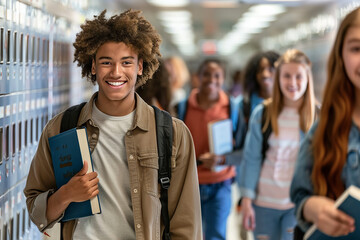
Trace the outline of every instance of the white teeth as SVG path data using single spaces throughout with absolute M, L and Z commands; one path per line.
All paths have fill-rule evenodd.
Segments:
M 113 86 L 119 86 L 124 84 L 126 82 L 106 82 L 109 84 Z

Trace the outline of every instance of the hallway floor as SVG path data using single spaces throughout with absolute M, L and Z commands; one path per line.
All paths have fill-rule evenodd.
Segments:
M 227 240 L 244 240 L 240 238 L 241 221 L 241 215 L 236 212 L 236 205 L 240 195 L 237 187 L 236 184 L 232 184 L 232 209 L 228 219 L 227 230 Z M 253 240 L 253 238 L 252 233 L 248 233 L 247 238 L 247 240 Z

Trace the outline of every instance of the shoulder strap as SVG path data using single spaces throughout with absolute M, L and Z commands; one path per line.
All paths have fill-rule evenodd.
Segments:
M 264 162 L 265 158 L 266 151 L 268 150 L 269 146 L 268 142 L 270 135 L 272 131 L 272 128 L 271 123 L 270 121 L 265 131 L 263 131 L 263 128 L 265 124 L 267 112 L 268 112 L 268 105 L 263 104 L 264 108 L 263 109 L 261 121 L 261 126 L 263 139 L 262 144 L 262 163 Z
M 175 109 L 177 114 L 177 118 L 183 121 L 185 121 L 187 111 L 188 103 L 188 99 L 185 100 L 180 102 L 176 105 Z
M 170 221 L 168 211 L 168 189 L 170 185 L 171 173 L 171 165 L 172 143 L 173 141 L 172 118 L 169 113 L 161 110 L 154 106 L 153 107 L 155 112 L 156 128 L 158 155 L 159 166 L 158 175 L 158 180 L 161 186 L 161 194 L 160 199 L 162 207 L 161 210 L 161 215 L 164 226 L 163 240 L 170 240 Z
M 239 114 L 240 108 L 239 103 L 235 103 L 235 101 L 229 96 L 228 95 L 229 103 L 229 110 L 228 108 L 229 113 L 229 117 L 232 121 L 233 127 L 233 135 L 234 137 L 236 133 L 238 128 Z
M 65 110 L 65 111 L 62 117 L 60 129 L 60 133 L 76 127 L 77 127 L 78 118 L 79 118 L 81 110 L 86 103 L 87 102 L 83 102 L 83 103 L 76 105 L 73 106 Z M 63 239 L 63 229 L 64 225 L 61 221 L 60 239 Z
M 83 107 L 86 103 L 87 102 L 83 102 L 83 103 L 73 106 L 69 108 L 64 112 L 61 122 L 60 132 L 63 132 L 72 128 L 75 128 L 77 125 L 78 119 L 80 115 L 80 113 Z
M 249 97 L 244 96 L 243 103 L 243 111 L 246 124 L 250 123 L 249 122 L 251 111 L 251 102 Z

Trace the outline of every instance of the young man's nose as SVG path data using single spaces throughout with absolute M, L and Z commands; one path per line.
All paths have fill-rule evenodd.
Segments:
M 111 71 L 111 76 L 113 77 L 117 77 L 121 76 L 122 72 L 122 68 L 120 63 L 115 63 L 112 68 Z

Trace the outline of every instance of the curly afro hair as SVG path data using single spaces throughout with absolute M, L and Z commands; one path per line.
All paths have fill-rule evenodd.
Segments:
M 159 65 L 158 57 L 161 57 L 159 46 L 161 42 L 160 36 L 154 28 L 144 17 L 140 16 L 141 11 L 135 11 L 130 9 L 118 15 L 115 15 L 108 19 L 105 18 L 106 9 L 98 16 L 94 16 L 95 20 L 88 20 L 80 26 L 82 30 L 76 35 L 76 39 L 73 45 L 75 47 L 74 60 L 78 62 L 78 66 L 82 68 L 82 77 L 85 77 L 94 84 L 96 83 L 96 75 L 91 75 L 92 60 L 95 59 L 96 52 L 101 45 L 107 42 L 122 42 L 129 46 L 138 53 L 138 57 L 143 60 L 143 74 L 138 76 L 136 85 L 137 87 L 143 85 L 147 80 L 151 78 L 153 74 L 157 69 Z

